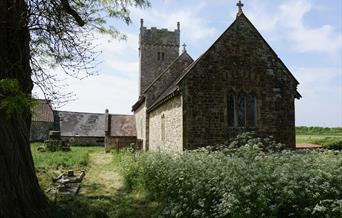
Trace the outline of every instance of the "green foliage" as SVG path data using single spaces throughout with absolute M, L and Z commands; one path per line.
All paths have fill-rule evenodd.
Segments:
M 327 151 L 323 152 L 309 151 L 302 152 L 290 151 L 284 151 L 280 153 L 263 153 L 257 146 L 253 147 L 246 145 L 230 153 L 219 151 L 198 150 L 186 152 L 182 154 L 150 153 L 142 153 L 128 154 L 120 160 L 126 186 L 132 190 L 143 188 L 154 197 L 165 203 L 162 215 L 166 217 L 323 217 L 342 217 L 341 203 L 342 195 L 342 154 L 338 152 Z
M 342 138 L 326 137 L 323 139 L 315 141 L 316 144 L 318 144 L 322 145 L 322 147 L 327 149 L 334 150 L 342 150 Z
M 133 192 L 127 193 L 122 186 L 122 180 L 118 168 L 119 161 L 125 153 L 121 152 L 114 155 L 116 161 L 113 163 L 110 154 L 104 154 L 104 147 L 72 147 L 72 151 L 67 153 L 56 152 L 54 153 L 49 152 L 41 153 L 36 150 L 41 144 L 36 143 L 31 145 L 37 172 L 39 182 L 43 190 L 50 190 L 54 185 L 50 177 L 58 175 L 63 171 L 70 169 L 78 169 L 87 171 L 81 186 L 80 193 L 76 196 L 71 198 L 66 196 L 58 197 L 49 192 L 47 194 L 50 200 L 50 209 L 52 217 L 57 218 L 118 217 L 155 217 L 154 215 L 158 213 L 159 206 L 158 202 L 152 201 L 144 192 Z
M 245 132 L 238 135 L 234 138 L 227 142 L 228 148 L 233 149 L 239 148 L 244 146 L 257 147 L 262 150 L 268 152 L 276 151 L 280 151 L 286 149 L 286 145 L 279 143 L 274 140 L 272 136 L 265 136 L 259 135 L 255 132 Z
M 88 158 L 89 152 L 93 152 L 102 148 L 96 147 L 87 148 L 87 149 L 80 147 L 72 147 L 71 151 L 69 152 L 55 151 L 57 152 L 37 152 L 37 148 L 42 144 L 36 143 L 31 145 L 32 154 L 36 169 L 64 169 L 73 168 L 80 169 L 86 167 L 88 164 Z
M 13 79 L 1 79 L 0 82 L 0 110 L 4 111 L 6 114 L 8 118 L 10 118 L 14 116 L 20 116 L 26 118 L 25 116 L 29 116 L 31 110 L 36 104 L 35 100 L 29 95 L 23 92 L 20 88 L 18 81 Z

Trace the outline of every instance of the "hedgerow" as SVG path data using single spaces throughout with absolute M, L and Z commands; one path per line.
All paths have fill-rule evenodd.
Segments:
M 342 153 L 334 151 L 303 151 L 299 152 L 289 151 L 266 153 L 260 147 L 247 145 L 236 149 L 232 152 L 224 152 L 217 150 L 204 149 L 193 151 L 188 151 L 181 154 L 153 153 L 136 153 L 124 156 L 121 160 L 121 166 L 127 188 L 132 190 L 137 189 L 143 189 L 159 200 L 165 202 L 162 215 L 166 217 L 342 217 Z

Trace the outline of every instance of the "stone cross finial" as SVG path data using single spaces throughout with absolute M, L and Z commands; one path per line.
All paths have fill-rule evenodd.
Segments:
M 187 45 L 185 43 L 181 46 L 183 46 L 183 53 L 187 51 L 186 50 Z
M 244 5 L 241 1 L 242 0 L 239 0 L 237 4 L 235 5 L 238 6 L 238 12 L 237 16 L 241 15 L 243 13 L 242 8 Z

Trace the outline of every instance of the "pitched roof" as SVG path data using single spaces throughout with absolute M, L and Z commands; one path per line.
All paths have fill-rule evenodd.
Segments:
M 245 19 L 248 23 L 253 29 L 254 31 L 264 43 L 265 43 L 272 53 L 277 59 L 285 69 L 289 76 L 298 84 L 300 84 L 299 83 L 290 71 L 272 48 L 263 37 L 253 24 L 247 17 L 244 13 L 240 13 L 234 21 L 212 45 L 209 49 L 198 58 L 192 66 L 187 69 L 186 68 L 186 72 L 184 72 L 183 76 L 179 78 L 179 83 L 191 70 L 191 69 L 195 67 L 198 62 L 200 62 L 201 59 L 208 54 L 208 53 L 220 40 L 227 32 L 231 30 L 231 29 L 236 23 L 239 19 Z M 298 92 L 299 96 L 301 95 Z
M 178 91 L 177 83 L 173 83 L 157 98 L 151 106 L 147 108 L 147 112 L 149 112 L 153 110 L 165 102 L 180 93 Z
M 198 64 L 221 39 L 227 32 L 231 30 L 231 29 L 236 23 L 239 19 L 245 19 L 248 23 L 253 29 L 253 30 L 266 45 L 279 62 L 284 68 L 288 75 L 298 84 L 300 84 L 299 83 L 290 71 L 278 56 L 272 48 L 266 41 L 255 27 L 251 22 L 244 14 L 245 13 L 242 13 L 238 15 L 236 19 L 212 45 L 212 46 L 195 61 L 191 64 L 184 70 L 183 71 L 173 83 L 171 83 L 169 87 L 165 89 L 165 90 L 157 99 L 148 109 L 148 112 L 153 110 L 155 108 L 175 95 L 176 92 L 178 92 L 178 85 L 187 74 Z M 295 96 L 296 98 L 300 98 L 301 97 L 300 93 L 296 90 Z
M 144 91 L 144 93 L 134 105 L 133 104 L 132 111 L 133 111 L 139 108 L 139 107 L 146 99 L 145 97 L 147 94 L 148 98 L 148 103 L 147 107 L 149 108 L 156 103 L 157 103 L 158 99 L 162 98 L 163 96 L 168 90 L 175 82 L 187 67 L 193 63 L 193 60 L 191 56 L 185 51 L 177 58 L 158 76 Z
M 137 102 L 132 106 L 132 111 L 131 109 L 132 112 L 138 109 L 141 105 L 141 104 L 145 102 L 145 97 L 144 96 L 140 96 Z
M 55 121 L 57 124 L 61 132 L 61 136 L 72 136 L 95 137 L 104 137 L 105 134 L 104 129 L 104 125 L 105 119 L 104 114 L 92 113 L 75 112 L 63 111 L 56 111 L 57 116 Z
M 163 78 L 168 72 L 171 68 L 176 67 L 176 71 L 177 70 L 183 71 L 184 66 L 180 65 L 177 66 L 181 61 L 187 59 L 191 59 L 193 63 L 193 61 L 192 57 L 185 51 L 174 60 L 159 76 L 144 90 L 144 93 L 146 93 L 152 86 L 156 84 L 156 82 L 163 79 Z M 187 67 L 186 65 L 185 67 Z
M 38 104 L 33 108 L 32 115 L 32 121 L 35 122 L 53 122 L 54 120 L 52 106 L 50 105 L 50 101 L 46 100 L 39 99 L 37 100 Z
M 136 130 L 135 119 L 133 115 L 111 115 L 110 118 L 110 136 L 117 137 L 134 137 L 137 135 Z

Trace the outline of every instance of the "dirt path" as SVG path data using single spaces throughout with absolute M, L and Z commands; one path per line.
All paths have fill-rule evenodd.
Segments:
M 104 151 L 89 152 L 89 159 L 88 168 L 85 176 L 82 182 L 80 192 L 77 196 L 70 201 L 59 201 L 59 210 L 63 211 L 64 216 L 56 216 L 59 217 L 85 218 L 92 217 L 117 218 L 124 218 L 137 217 L 141 218 L 148 217 L 152 217 L 159 213 L 158 209 L 159 203 L 146 198 L 145 193 L 135 192 L 128 192 L 124 189 L 123 178 L 120 174 L 118 164 L 113 160 L 114 154 L 108 153 L 104 153 Z
M 81 187 L 80 193 L 89 196 L 112 196 L 116 194 L 123 186 L 123 182 L 122 178 L 113 162 L 113 155 L 109 153 L 99 152 L 94 153 L 89 153 L 89 164 L 90 168 L 87 172 Z

